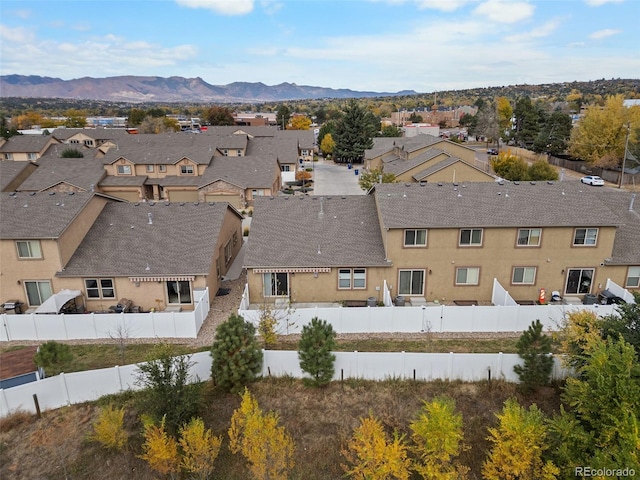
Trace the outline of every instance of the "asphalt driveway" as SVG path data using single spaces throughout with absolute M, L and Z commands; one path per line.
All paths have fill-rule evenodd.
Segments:
M 362 165 L 354 165 L 352 169 L 348 169 L 346 165 L 333 163 L 333 162 L 322 160 L 314 163 L 314 189 L 311 193 L 314 195 L 362 195 L 367 193 L 360 188 L 358 183 L 359 175 L 355 175 L 355 169 L 361 170 Z

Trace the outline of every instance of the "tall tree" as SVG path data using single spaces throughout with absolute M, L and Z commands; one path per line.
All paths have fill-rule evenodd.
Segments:
M 281 130 L 285 130 L 289 124 L 291 116 L 291 112 L 289 108 L 286 104 L 281 104 L 278 108 L 276 115 L 276 121 L 278 126 Z
M 498 97 L 496 100 L 496 109 L 497 119 L 500 131 L 501 138 L 506 138 L 510 132 L 512 123 L 513 109 L 509 100 L 505 97 Z
M 311 123 L 312 123 L 310 118 L 306 116 L 302 115 L 297 115 L 292 118 L 291 122 L 290 129 L 295 130 L 309 130 Z
M 323 138 L 321 142 L 320 143 L 320 149 L 324 154 L 329 155 L 327 154 L 332 154 L 335 146 L 335 142 L 334 141 L 331 133 L 327 133 Z
M 540 127 L 540 113 L 536 105 L 532 103 L 530 98 L 527 96 L 518 99 L 514 110 L 515 124 L 515 129 L 512 136 L 518 146 L 527 148 L 532 146 L 539 133 Z
M 373 147 L 373 137 L 379 130 L 379 122 L 372 114 L 363 108 L 353 99 L 348 104 L 343 115 L 337 123 L 333 138 L 335 142 L 334 155 L 334 161 L 341 163 L 361 163 L 365 150 Z
M 332 120 L 329 120 L 320 127 L 318 137 L 318 143 L 321 144 L 325 136 L 325 135 L 330 134 L 333 136 L 334 132 L 335 132 L 336 122 Z
M 476 135 L 486 137 L 488 142 L 494 142 L 497 146 L 500 136 L 500 129 L 496 110 L 492 104 L 485 101 L 479 109 L 476 118 L 475 127 L 472 133 Z
M 235 125 L 235 121 L 232 113 L 229 108 L 217 106 L 212 106 L 205 112 L 205 117 L 209 124 L 213 126 L 231 126 Z
M 543 333 L 543 326 L 540 320 L 535 320 L 520 337 L 516 345 L 518 354 L 524 361 L 523 365 L 514 365 L 514 371 L 519 376 L 520 382 L 520 387 L 525 393 L 530 393 L 539 387 L 548 384 L 552 371 L 554 362 L 553 357 L 549 355 L 551 351 L 552 345 L 551 338 Z
M 214 342 L 211 349 L 212 360 L 211 375 L 214 380 L 222 389 L 233 392 L 239 392 L 250 382 L 254 380 L 262 368 L 262 354 L 255 335 L 255 327 L 240 316 L 232 314 L 228 319 L 217 327 Z
M 625 144 L 629 133 L 629 144 L 633 145 L 640 140 L 637 136 L 640 132 L 640 106 L 624 107 L 623 103 L 624 95 L 615 95 L 607 98 L 604 107 L 593 105 L 587 108 L 585 115 L 572 130 L 568 151 L 573 156 L 594 165 L 604 167 L 617 167 L 621 165 L 625 150 Z
M 310 379 L 307 378 L 305 383 L 315 386 L 323 386 L 328 384 L 333 379 L 335 356 L 332 352 L 336 346 L 336 333 L 333 329 L 332 325 L 323 320 L 314 317 L 309 324 L 303 326 L 301 337 L 298 346 L 298 353 L 301 369 L 310 375 Z
M 559 111 L 552 113 L 548 119 L 544 123 L 532 147 L 535 152 L 547 152 L 552 155 L 556 155 L 565 154 L 572 129 L 572 121 L 570 116 Z

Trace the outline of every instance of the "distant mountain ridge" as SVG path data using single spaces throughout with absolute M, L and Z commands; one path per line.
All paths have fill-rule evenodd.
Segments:
M 229 103 L 262 102 L 327 98 L 360 98 L 417 94 L 412 89 L 394 93 L 384 92 L 356 91 L 348 89 L 336 89 L 287 83 L 269 86 L 262 83 L 236 82 L 226 85 L 212 85 L 199 78 L 144 76 L 121 76 L 101 78 L 86 77 L 69 80 L 49 77 L 16 75 L 0 75 L 0 97 L 59 98 L 85 100 L 97 100 L 138 103 L 149 102 L 200 102 Z

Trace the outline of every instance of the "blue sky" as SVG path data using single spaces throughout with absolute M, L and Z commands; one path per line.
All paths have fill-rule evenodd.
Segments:
M 200 77 L 217 86 L 237 81 L 260 82 L 270 85 L 286 82 L 327 87 L 388 92 L 411 89 L 421 92 L 478 87 L 594 80 L 602 78 L 640 78 L 640 0 L 197 0 L 60 0 L 56 1 L 2 0 L 0 7 L 0 73 L 58 77 L 63 79 L 133 75 Z

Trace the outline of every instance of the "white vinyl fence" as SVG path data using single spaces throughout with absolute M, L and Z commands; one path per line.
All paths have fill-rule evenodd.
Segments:
M 279 310 L 272 311 L 279 322 L 277 330 L 280 334 L 301 334 L 302 327 L 310 322 L 312 318 L 317 317 L 330 323 L 337 333 L 382 333 L 405 332 L 409 333 L 426 332 L 438 333 L 443 332 L 521 332 L 527 329 L 533 321 L 539 319 L 547 330 L 556 330 L 562 325 L 567 314 L 581 310 L 590 310 L 600 317 L 615 313 L 615 305 L 596 305 L 521 305 L 499 306 L 453 306 L 445 305 L 414 307 L 383 307 L 295 308 L 291 311 Z M 257 326 L 260 318 L 260 310 L 241 310 L 237 313 Z
M 198 333 L 209 311 L 210 305 L 208 288 L 194 290 L 193 294 L 195 307 L 193 311 L 175 312 L 123 313 L 106 314 L 102 313 L 52 315 L 48 314 L 1 314 L 0 341 L 25 340 L 57 340 L 127 338 L 197 338 Z
M 334 380 L 355 379 L 382 380 L 386 379 L 429 380 L 452 380 L 477 381 L 489 379 L 501 379 L 512 382 L 517 380 L 512 367 L 522 361 L 517 354 L 410 353 L 406 352 L 336 352 Z M 135 382 L 138 372 L 136 364 L 119 367 L 60 375 L 27 384 L 0 390 L 0 418 L 17 411 L 36 412 L 34 400 L 35 395 L 42 411 L 94 400 L 105 395 L 140 389 Z M 305 375 L 300 368 L 297 351 L 263 351 L 262 376 L 289 376 L 301 378 Z M 191 382 L 209 380 L 212 360 L 209 352 L 199 352 L 191 356 Z M 559 358 L 555 358 L 553 378 L 564 378 L 568 372 L 561 367 Z

